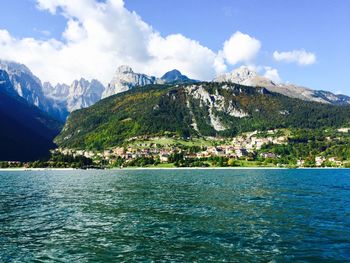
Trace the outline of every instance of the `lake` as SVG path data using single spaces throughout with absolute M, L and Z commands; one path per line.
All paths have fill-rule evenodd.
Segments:
M 0 262 L 170 262 L 350 262 L 350 170 L 344 169 L 252 170 L 182 170 L 174 170 L 38 171 L 0 171 Z

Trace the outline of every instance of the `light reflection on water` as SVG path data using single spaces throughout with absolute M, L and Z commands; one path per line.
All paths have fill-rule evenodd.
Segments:
M 271 261 L 282 262 L 339 262 L 350 261 L 350 170 L 344 170 L 117 170 L 113 171 L 64 171 L 0 172 L 0 262 L 49 262 L 53 261 L 66 262 L 169 261 L 186 262 L 192 261 L 267 262 Z

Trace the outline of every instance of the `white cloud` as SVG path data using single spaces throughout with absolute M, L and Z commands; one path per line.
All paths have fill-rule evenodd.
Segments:
M 278 70 L 270 67 L 266 67 L 264 68 L 265 70 L 264 77 L 265 77 L 271 80 L 276 83 L 280 83 L 281 81 L 281 79 L 279 75 Z
M 125 8 L 123 0 L 109 0 L 104 2 L 93 0 L 37 0 L 37 5 L 40 10 L 47 11 L 57 15 L 63 15 L 67 20 L 66 28 L 62 34 L 64 41 L 54 39 L 44 40 L 29 38 L 13 38 L 7 30 L 0 30 L 0 58 L 12 60 L 25 64 L 44 81 L 69 83 L 73 80 L 82 77 L 90 79 L 95 78 L 100 79 L 105 84 L 109 82 L 118 66 L 124 64 L 130 65 L 136 71 L 159 76 L 172 69 L 176 68 L 193 78 L 208 80 L 214 78 L 215 74 L 226 70 L 226 66 L 222 56 L 197 42 L 180 34 L 169 35 L 164 37 L 141 19 L 135 12 L 131 12 Z
M 219 51 L 215 59 L 214 63 L 214 67 L 217 75 L 220 74 L 225 73 L 227 70 L 227 65 L 226 65 L 224 56 L 222 51 Z
M 0 45 L 7 45 L 11 43 L 12 42 L 12 38 L 8 31 L 6 30 L 1 30 L 0 28 Z
M 159 76 L 169 70 L 176 68 L 178 68 L 185 72 L 191 72 L 191 77 L 199 79 L 206 75 L 209 80 L 215 72 L 216 59 L 217 55 L 210 49 L 201 45 L 196 41 L 187 38 L 180 34 L 170 35 L 165 38 L 162 37 L 158 34 L 153 34 L 148 46 L 148 52 L 151 57 L 150 64 L 152 69 L 152 73 Z
M 223 52 L 225 58 L 228 63 L 234 65 L 240 62 L 247 63 L 251 62 L 255 57 L 259 51 L 261 47 L 260 41 L 246 34 L 242 33 L 238 31 L 230 37 L 231 38 L 224 43 Z
M 274 59 L 277 61 L 281 61 L 289 63 L 296 63 L 300 65 L 310 65 L 315 63 L 316 61 L 316 56 L 314 53 L 305 51 L 306 50 L 292 50 L 294 51 L 281 52 L 275 51 L 273 54 Z
M 14 38 L 7 30 L 0 30 L 0 58 L 16 61 L 25 64 L 44 81 L 69 83 L 81 77 L 89 79 L 96 78 L 107 84 L 111 79 L 117 67 L 124 64 L 130 65 L 137 72 L 143 72 L 151 75 L 160 76 L 167 71 L 175 68 L 192 78 L 204 80 L 212 80 L 216 75 L 227 71 L 227 66 L 242 63 L 251 66 L 261 47 L 260 41 L 251 36 L 237 31 L 223 44 L 223 49 L 216 52 L 191 39 L 179 34 L 174 34 L 163 36 L 142 20 L 135 12 L 131 12 L 125 8 L 123 0 L 109 0 L 105 1 L 89 0 L 36 0 L 38 9 L 57 15 L 63 15 L 66 19 L 66 27 L 62 35 L 62 40 L 53 39 L 43 40 L 31 38 Z M 277 70 L 260 66 L 253 66 L 257 69 L 265 70 L 265 76 L 278 83 L 280 79 Z

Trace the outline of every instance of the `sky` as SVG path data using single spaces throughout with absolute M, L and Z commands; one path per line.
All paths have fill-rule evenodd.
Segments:
M 166 71 L 176 68 L 191 78 L 209 80 L 222 73 L 229 72 L 238 67 L 246 65 L 277 82 L 288 82 L 316 89 L 320 89 L 350 95 L 350 85 L 348 79 L 350 75 L 350 1 L 344 0 L 207 0 L 73 0 L 12 0 L 2 2 L 0 12 L 0 59 L 12 60 L 25 64 L 44 81 L 55 83 L 69 83 L 80 77 L 100 79 L 105 85 L 109 82 L 118 66 L 125 64 L 130 65 L 135 71 L 157 76 L 163 75 Z

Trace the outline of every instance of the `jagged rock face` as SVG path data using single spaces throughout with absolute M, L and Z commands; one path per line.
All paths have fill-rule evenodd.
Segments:
M 8 61 L 0 60 L 0 69 L 6 71 L 12 84 L 14 89 L 18 95 L 28 101 L 28 103 L 36 106 L 42 109 L 46 109 L 47 105 L 41 86 L 41 81 L 37 77 L 33 75 L 31 71 L 24 65 L 13 62 Z
M 195 100 L 199 100 L 200 104 L 199 106 L 208 108 L 208 114 L 211 126 L 217 131 L 223 131 L 227 129 L 220 119 L 214 112 L 220 112 L 225 113 L 233 117 L 240 118 L 248 117 L 250 115 L 243 110 L 235 107 L 232 103 L 233 102 L 225 103 L 225 98 L 216 91 L 214 94 L 210 94 L 205 88 L 200 85 L 191 85 L 193 86 L 188 86 L 184 88 L 188 96 Z M 192 126 L 197 128 L 196 120 L 193 116 L 192 121 Z M 189 105 L 189 101 L 187 101 L 187 105 Z M 191 111 L 191 115 L 193 115 Z
M 251 70 L 247 67 L 242 66 L 242 67 L 236 69 L 230 73 L 226 73 L 219 76 L 213 81 L 218 82 L 227 82 L 234 83 L 247 86 L 252 86 L 255 84 L 254 81 L 258 76 L 256 72 Z
M 155 77 L 133 72 L 132 68 L 124 65 L 125 66 L 120 66 L 117 70 L 114 77 L 110 83 L 108 85 L 106 89 L 103 93 L 102 98 L 103 98 L 116 94 L 127 91 L 137 86 L 143 86 L 151 84 L 159 84 L 163 82 L 161 81 Z
M 80 80 L 76 80 L 71 84 L 67 101 L 68 105 L 68 110 L 71 112 L 79 109 L 88 107 L 92 105 L 101 99 L 102 94 L 104 90 L 104 86 L 97 80 L 93 80 L 90 82 L 82 78 Z
M 49 83 L 47 82 L 43 85 L 45 93 L 47 97 L 52 99 L 57 103 L 61 103 L 64 108 L 69 112 L 83 108 L 89 107 L 101 99 L 102 94 L 104 90 L 104 86 L 100 82 L 96 80 L 88 81 L 83 78 L 79 79 L 81 80 L 76 80 L 69 86 L 65 84 L 58 84 L 54 87 Z
M 116 94 L 127 91 L 135 87 L 139 86 L 143 86 L 153 84 L 169 84 L 194 83 L 199 81 L 190 79 L 186 76 L 181 74 L 181 72 L 175 69 L 164 74 L 161 78 L 157 78 L 153 76 L 149 76 L 145 74 L 137 73 L 134 72 L 131 67 L 123 65 L 119 67 L 116 72 L 114 77 L 107 87 L 102 96 L 104 98 Z
M 12 84 L 6 71 L 2 70 L 0 70 L 0 93 L 5 93 L 11 96 L 17 96 L 17 94 L 15 90 L 13 88 Z
M 0 69 L 4 70 L 8 75 L 12 85 L 11 86 L 12 90 L 18 95 L 27 101 L 30 105 L 34 105 L 43 111 L 47 113 L 58 120 L 64 121 L 67 115 L 67 111 L 61 107 L 63 106 L 51 99 L 45 96 L 43 87 L 41 82 L 39 78 L 34 75 L 26 66 L 21 64 L 9 61 L 0 60 Z
M 49 82 L 41 83 L 40 79 L 35 76 L 26 66 L 14 62 L 4 61 L 0 60 L 0 69 L 2 69 L 8 74 L 11 84 L 10 89 L 21 97 L 25 99 L 29 104 L 34 105 L 55 118 L 62 121 L 65 121 L 69 113 L 75 110 L 90 106 L 100 100 L 105 87 L 98 81 L 94 79 L 90 82 L 84 79 L 77 80 L 72 83 L 71 86 L 64 84 L 57 84 L 56 86 L 52 86 Z
M 245 66 L 241 66 L 240 68 L 236 69 L 230 73 L 223 74 L 214 79 L 214 82 L 227 82 L 239 84 L 247 86 L 258 87 L 264 87 L 270 91 L 282 94 L 289 97 L 296 98 L 308 101 L 312 101 L 331 104 L 340 105 L 346 105 L 350 104 L 350 97 L 343 95 L 336 95 L 330 92 L 324 91 L 314 90 L 300 86 L 298 86 L 291 84 L 279 84 L 274 82 L 266 77 L 260 76 L 254 71 Z
M 69 96 L 69 92 L 70 86 L 65 84 L 61 84 L 59 83 L 55 86 L 53 87 L 50 82 L 45 82 L 44 84 L 43 82 L 43 87 L 44 93 L 47 97 L 51 97 L 51 98 L 60 100 L 61 99 L 65 99 Z

